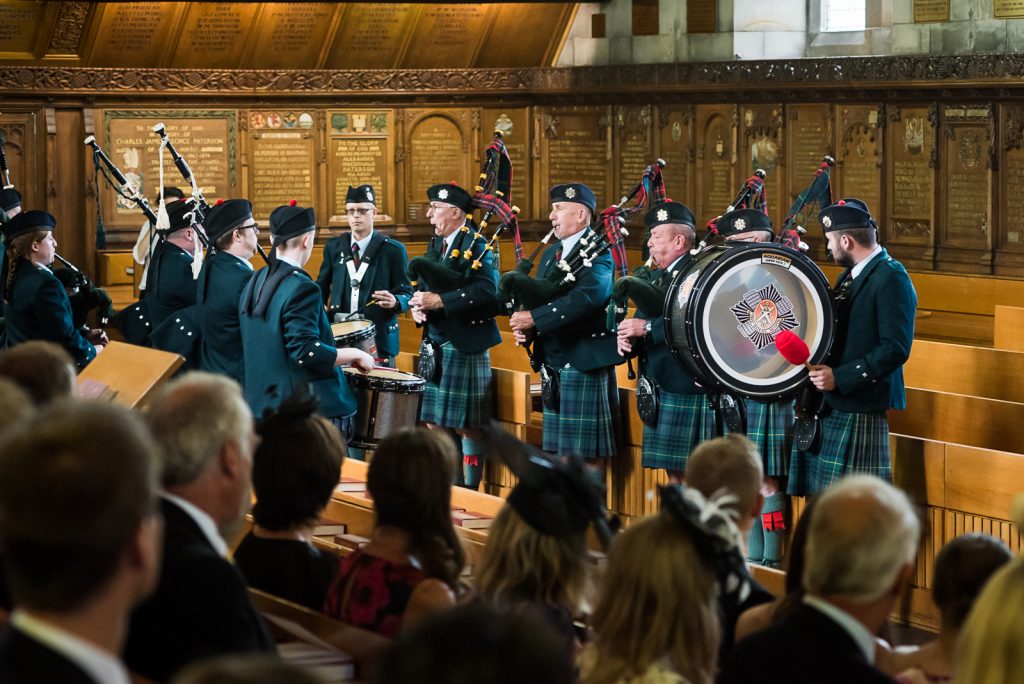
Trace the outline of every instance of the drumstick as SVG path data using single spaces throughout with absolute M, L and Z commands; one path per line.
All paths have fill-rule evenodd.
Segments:
M 802 365 L 809 371 L 813 371 L 814 367 L 808 362 L 810 356 L 810 352 L 806 342 L 799 337 L 790 330 L 782 330 L 776 336 L 774 342 L 780 354 L 787 361 L 793 365 Z

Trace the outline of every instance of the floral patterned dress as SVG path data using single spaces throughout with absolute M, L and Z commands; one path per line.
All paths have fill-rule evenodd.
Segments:
M 342 560 L 339 570 L 328 590 L 323 609 L 324 613 L 354 626 L 369 630 L 390 638 L 396 637 L 400 631 L 405 611 L 415 587 L 427 577 L 422 571 L 409 564 L 397 564 L 379 557 L 367 554 L 360 550 L 353 553 Z

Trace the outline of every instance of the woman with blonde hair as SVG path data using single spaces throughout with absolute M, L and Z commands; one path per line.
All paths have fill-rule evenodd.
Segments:
M 1024 667 L 1024 611 L 1020 610 L 1024 603 L 1024 558 L 1018 557 L 998 571 L 989 581 L 977 600 L 968 617 L 957 643 L 954 682 L 958 684 L 1011 684 L 1020 681 Z
M 603 590 L 591 619 L 595 637 L 580 657 L 581 683 L 586 684 L 654 684 L 667 683 L 710 684 L 713 680 L 720 634 L 716 605 L 714 578 L 689 535 L 666 515 L 646 517 L 635 523 L 615 538 L 609 555 Z
M 368 490 L 374 501 L 375 526 L 368 544 L 342 560 L 341 566 L 328 591 L 323 611 L 330 616 L 390 638 L 397 636 L 405 627 L 429 615 L 453 606 L 461 587 L 459 581 L 465 559 L 464 552 L 451 520 L 451 489 L 457 454 L 454 444 L 446 434 L 425 429 L 405 429 L 388 435 L 380 444 L 368 469 Z

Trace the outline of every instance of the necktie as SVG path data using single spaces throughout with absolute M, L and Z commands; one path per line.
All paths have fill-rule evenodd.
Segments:
M 358 244 L 353 243 L 351 249 L 352 257 L 356 267 L 360 266 L 360 250 Z
M 559 245 L 556 250 L 554 258 L 555 265 L 562 259 L 563 250 L 561 245 Z

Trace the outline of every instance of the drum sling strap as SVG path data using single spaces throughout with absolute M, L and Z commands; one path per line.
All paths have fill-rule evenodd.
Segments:
M 359 299 L 364 277 L 370 265 L 376 257 L 380 247 L 386 240 L 375 240 L 376 232 L 371 237 L 366 250 L 360 257 L 357 269 L 355 259 L 352 253 L 352 249 L 355 244 L 351 238 L 351 234 L 343 235 L 342 252 L 344 262 L 349 278 L 350 291 L 348 313 L 356 312 L 360 308 Z

